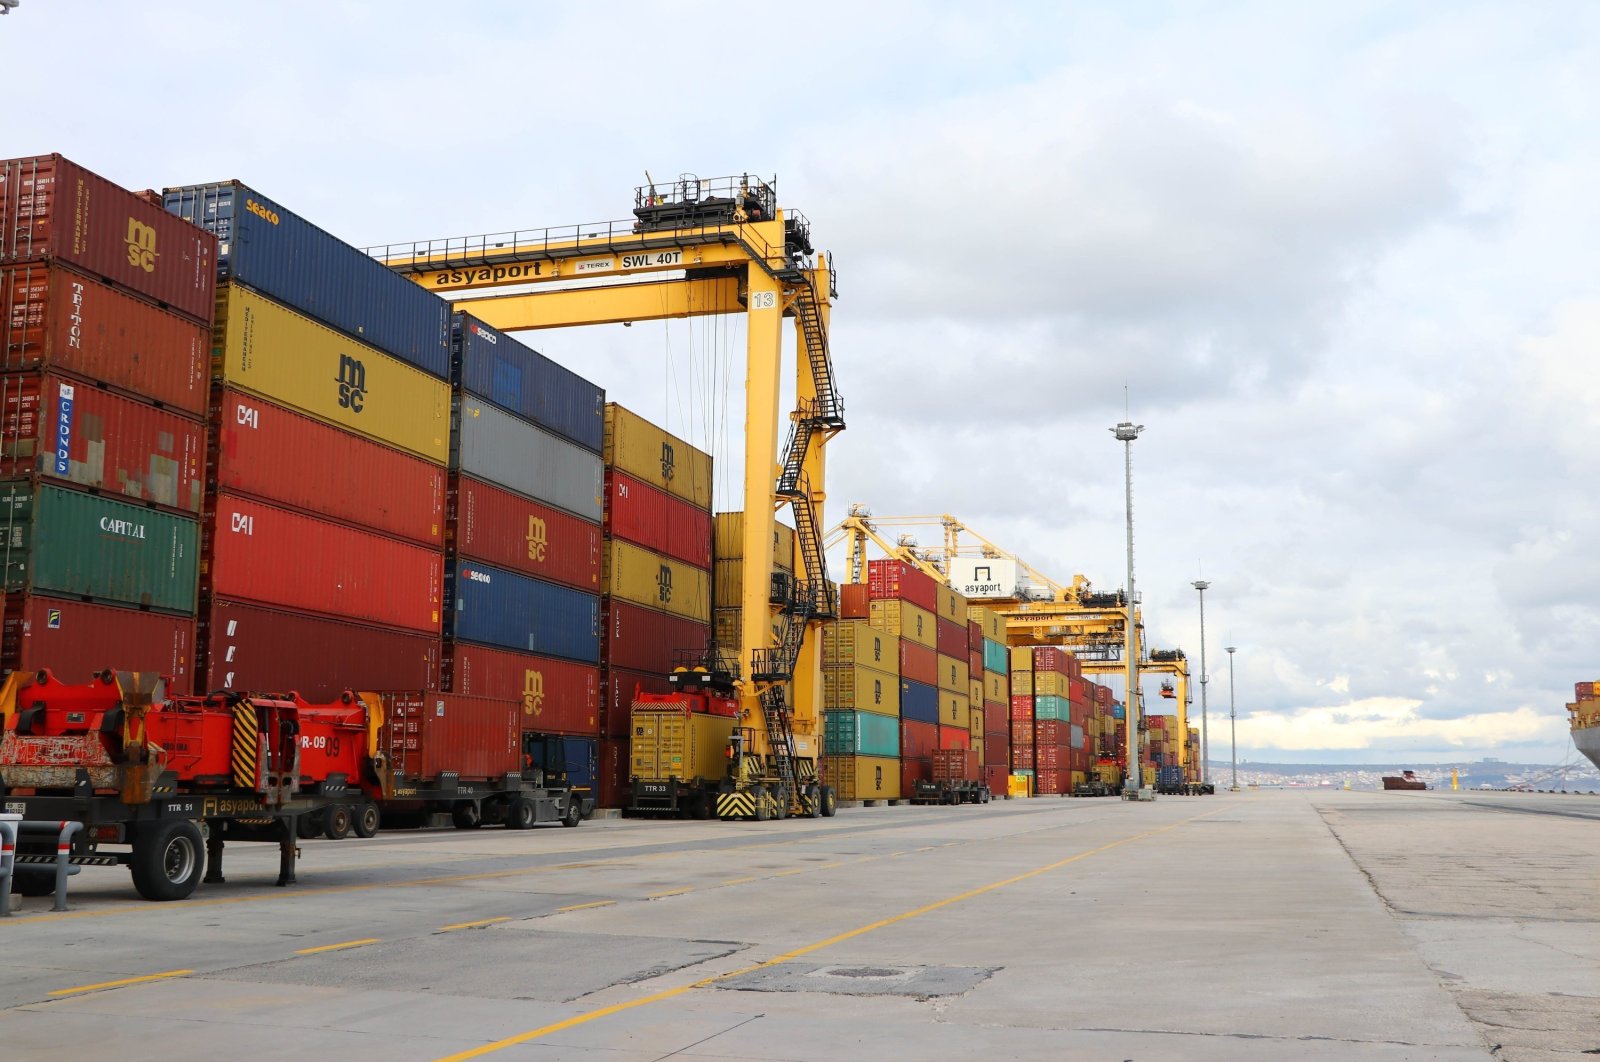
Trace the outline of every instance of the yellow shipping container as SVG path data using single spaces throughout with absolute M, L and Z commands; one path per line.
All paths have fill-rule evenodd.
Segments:
M 994 672 L 984 671 L 982 678 L 984 690 L 983 699 L 993 701 L 1007 702 L 1010 694 L 1008 677 Z
M 832 756 L 823 758 L 823 778 L 825 783 L 833 787 L 837 798 L 843 800 L 895 799 L 900 797 L 900 759 L 889 757 L 850 756 Z
M 712 482 L 712 460 L 710 456 L 641 417 L 614 403 L 605 406 L 603 457 L 606 464 L 706 510 L 711 508 Z
M 1008 778 L 1008 795 L 1012 798 L 1027 798 L 1031 796 L 1033 777 L 1029 775 L 1011 774 Z
M 822 627 L 822 662 L 824 666 L 838 666 L 854 664 L 865 664 L 876 670 L 898 675 L 898 647 L 896 638 L 873 627 L 866 620 L 844 620 L 827 623 Z
M 715 513 L 713 527 L 713 556 L 718 559 L 743 559 L 744 511 Z M 773 551 L 772 555 L 774 567 L 793 573 L 795 563 L 795 530 L 775 521 L 773 536 Z
M 971 728 L 970 702 L 968 695 L 941 689 L 938 694 L 940 713 L 939 724 L 956 727 L 970 732 Z
M 716 608 L 713 614 L 713 633 L 720 648 L 738 651 L 743 648 L 741 619 L 743 610 L 736 608 Z M 781 616 L 773 612 L 770 617 L 773 645 L 781 635 L 783 623 Z
M 712 619 L 709 574 L 681 562 L 619 540 L 612 540 L 603 555 L 602 585 L 605 592 L 619 599 L 687 618 L 709 623 Z
M 1049 696 L 1068 697 L 1068 675 L 1052 672 L 1033 672 L 1033 692 L 1035 696 Z
M 936 648 L 936 624 L 933 614 L 919 607 L 898 600 L 880 600 L 871 602 L 869 612 L 871 626 L 897 637 L 901 637 L 930 648 Z
M 981 706 L 982 701 L 973 701 L 970 713 L 969 733 L 974 740 L 974 747 L 978 747 L 976 742 L 980 740 L 986 731 L 985 722 L 985 712 Z
M 1010 648 L 1010 665 L 1013 673 L 1020 670 L 1031 671 L 1033 666 L 1033 651 L 1031 646 L 1019 646 Z
M 442 466 L 449 461 L 450 384 L 236 285 L 226 284 L 219 293 L 213 370 L 228 384 L 295 409 L 324 422 L 404 450 Z
M 968 693 L 970 703 L 974 705 L 978 705 L 983 703 L 985 697 L 984 690 L 984 685 L 981 680 L 974 678 L 969 681 L 969 689 Z
M 937 658 L 938 668 L 938 685 L 940 689 L 965 694 L 969 693 L 970 674 L 968 661 L 945 655 L 940 653 Z
M 938 585 L 936 589 L 937 593 L 938 617 L 958 622 L 964 625 L 968 622 L 968 606 L 966 598 L 946 585 Z
M 722 778 L 727 768 L 725 753 L 736 719 L 729 717 L 674 711 L 636 711 L 631 716 L 630 770 L 633 777 L 652 780 L 679 779 L 685 781 L 701 780 L 715 782 Z
M 858 666 L 824 667 L 823 672 L 824 709 L 851 709 L 878 714 L 899 716 L 900 707 L 900 682 L 893 674 Z
M 1003 645 L 1006 640 L 1006 625 L 1004 617 L 993 608 L 982 606 L 968 605 L 968 619 L 979 622 L 984 637 Z
M 971 748 L 977 755 L 977 761 L 981 766 L 984 761 L 984 738 L 981 730 L 971 735 Z
M 1010 696 L 1032 696 L 1034 692 L 1034 681 L 1035 673 L 1031 671 L 1019 670 L 1012 670 L 1010 677 Z

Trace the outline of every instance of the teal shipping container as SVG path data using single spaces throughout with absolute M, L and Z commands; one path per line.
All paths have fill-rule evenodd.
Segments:
M 194 519 L 72 490 L 17 482 L 0 486 L 0 524 L 5 546 L 5 589 L 132 605 L 191 616 L 195 613 L 198 576 L 198 522 Z
M 862 755 L 884 757 L 898 757 L 900 753 L 900 720 L 896 716 L 844 710 L 824 712 L 824 754 L 831 756 Z
M 1003 675 L 1009 672 L 1009 656 L 1007 648 L 1004 644 L 985 638 L 983 642 L 983 653 L 984 669 L 988 671 Z
M 1069 702 L 1067 698 L 1053 695 L 1035 695 L 1034 700 L 1034 712 L 1036 720 L 1047 721 L 1054 720 L 1069 721 L 1070 716 Z

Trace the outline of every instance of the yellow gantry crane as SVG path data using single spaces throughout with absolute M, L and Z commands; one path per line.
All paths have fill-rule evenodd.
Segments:
M 838 290 L 831 260 L 815 251 L 805 215 L 778 205 L 775 182 L 745 175 L 706 180 L 687 174 L 670 184 L 637 187 L 631 219 L 371 247 L 372 256 L 493 327 L 508 331 L 743 313 L 747 321 L 743 555 L 741 731 L 735 786 L 718 804 L 724 818 L 822 813 L 826 795 L 818 781 L 820 679 L 820 638 L 805 636 L 817 623 L 836 614 L 835 592 L 827 576 L 821 521 L 825 494 L 825 443 L 846 426 L 828 344 L 829 310 Z M 804 571 L 779 606 L 783 618 L 775 635 L 772 620 L 772 546 L 776 509 L 790 505 Z M 797 340 L 795 404 L 783 450 L 779 452 L 783 320 L 792 320 Z

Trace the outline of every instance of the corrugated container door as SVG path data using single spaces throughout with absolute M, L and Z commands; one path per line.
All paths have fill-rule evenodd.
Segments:
M 824 705 L 829 708 L 848 708 L 860 711 L 892 716 L 898 715 L 901 709 L 900 684 L 896 676 L 857 665 L 852 667 L 829 667 L 823 669 L 823 691 Z
M 457 398 L 450 459 L 452 469 L 556 507 L 598 524 L 603 514 L 603 466 L 599 457 L 582 447 L 469 395 Z

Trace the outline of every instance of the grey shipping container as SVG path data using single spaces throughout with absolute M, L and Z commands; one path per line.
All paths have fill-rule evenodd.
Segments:
M 468 315 L 457 312 L 452 319 L 453 381 L 461 390 L 486 399 L 599 454 L 603 447 L 605 391 L 507 335 Z
M 469 394 L 454 398 L 450 468 L 598 523 L 602 516 L 603 470 L 601 457 Z

